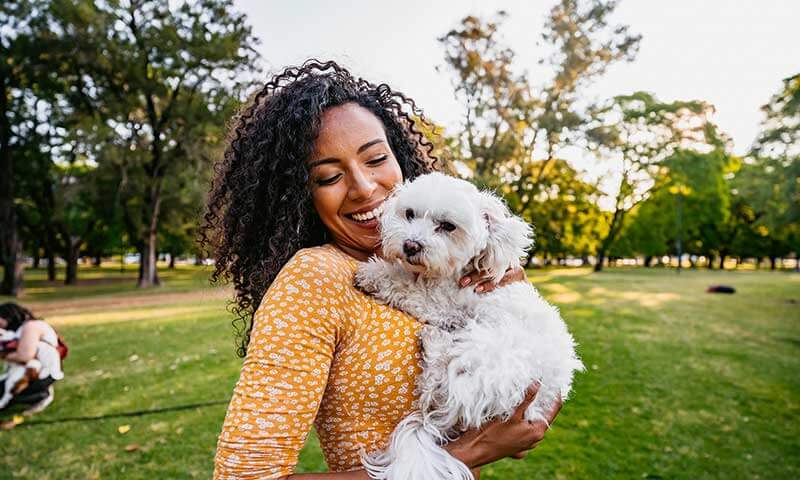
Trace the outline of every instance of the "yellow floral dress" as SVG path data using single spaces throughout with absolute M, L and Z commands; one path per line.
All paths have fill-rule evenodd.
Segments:
M 312 423 L 317 431 L 327 464 L 332 472 L 360 468 L 359 451 L 370 452 L 385 445 L 395 425 L 415 407 L 414 381 L 421 370 L 418 338 L 421 325 L 412 317 L 376 302 L 353 287 L 353 278 L 358 262 L 331 245 L 300 250 L 283 268 L 265 295 L 255 315 L 251 339 L 241 373 L 233 394 L 218 443 L 214 479 L 273 478 L 292 474 Z

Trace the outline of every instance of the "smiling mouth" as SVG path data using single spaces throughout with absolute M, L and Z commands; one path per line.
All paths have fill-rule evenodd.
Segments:
M 371 210 L 367 212 L 360 213 L 344 214 L 347 218 L 358 223 L 367 224 L 374 220 L 378 219 L 380 215 L 384 210 L 384 202 L 379 205 Z

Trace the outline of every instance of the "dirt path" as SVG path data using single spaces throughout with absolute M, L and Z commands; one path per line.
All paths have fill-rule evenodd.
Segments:
M 214 288 L 183 292 L 170 293 L 124 294 L 86 297 L 74 299 L 47 301 L 33 301 L 27 302 L 27 306 L 38 316 L 44 317 L 55 314 L 62 315 L 74 313 L 122 307 L 126 308 L 177 303 L 195 302 L 232 299 L 232 290 L 228 288 Z

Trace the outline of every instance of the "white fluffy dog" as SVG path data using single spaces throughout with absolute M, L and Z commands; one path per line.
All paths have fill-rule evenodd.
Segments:
M 491 193 L 482 192 L 468 182 L 433 172 L 400 187 L 386 200 L 381 222 L 382 258 L 373 258 L 356 272 L 356 285 L 378 300 L 409 313 L 425 323 L 421 335 L 424 364 L 418 383 L 420 408 L 397 425 L 387 449 L 362 458 L 371 478 L 393 480 L 430 480 L 473 479 L 468 467 L 447 453 L 441 446 L 467 429 L 476 428 L 494 418 L 507 419 L 524 399 L 527 389 L 538 380 L 542 385 L 524 415 L 527 420 L 542 419 L 559 396 L 565 400 L 571 388 L 573 372 L 584 368 L 574 349 L 575 343 L 556 308 L 547 303 L 528 282 L 514 282 L 484 294 L 476 294 L 472 288 L 458 288 L 457 281 L 472 270 L 486 271 L 497 283 L 509 267 L 518 266 L 519 259 L 532 244 L 530 226 L 510 213 L 504 203 Z

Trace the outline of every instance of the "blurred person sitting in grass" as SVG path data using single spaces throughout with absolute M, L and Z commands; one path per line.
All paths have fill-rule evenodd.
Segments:
M 33 379 L 26 388 L 14 396 L 5 408 L 18 404 L 30 405 L 23 413 L 29 416 L 45 409 L 54 399 L 53 383 L 63 377 L 61 362 L 63 355 L 57 333 L 47 322 L 37 318 L 27 309 L 15 303 L 9 303 L 0 304 L 0 329 L 18 332 L 16 348 L 10 351 L 0 351 L 0 357 L 8 364 L 13 363 L 25 365 L 35 357 L 41 364 L 41 368 L 39 378 Z M 0 388 L 5 389 L 5 385 L 0 385 Z

